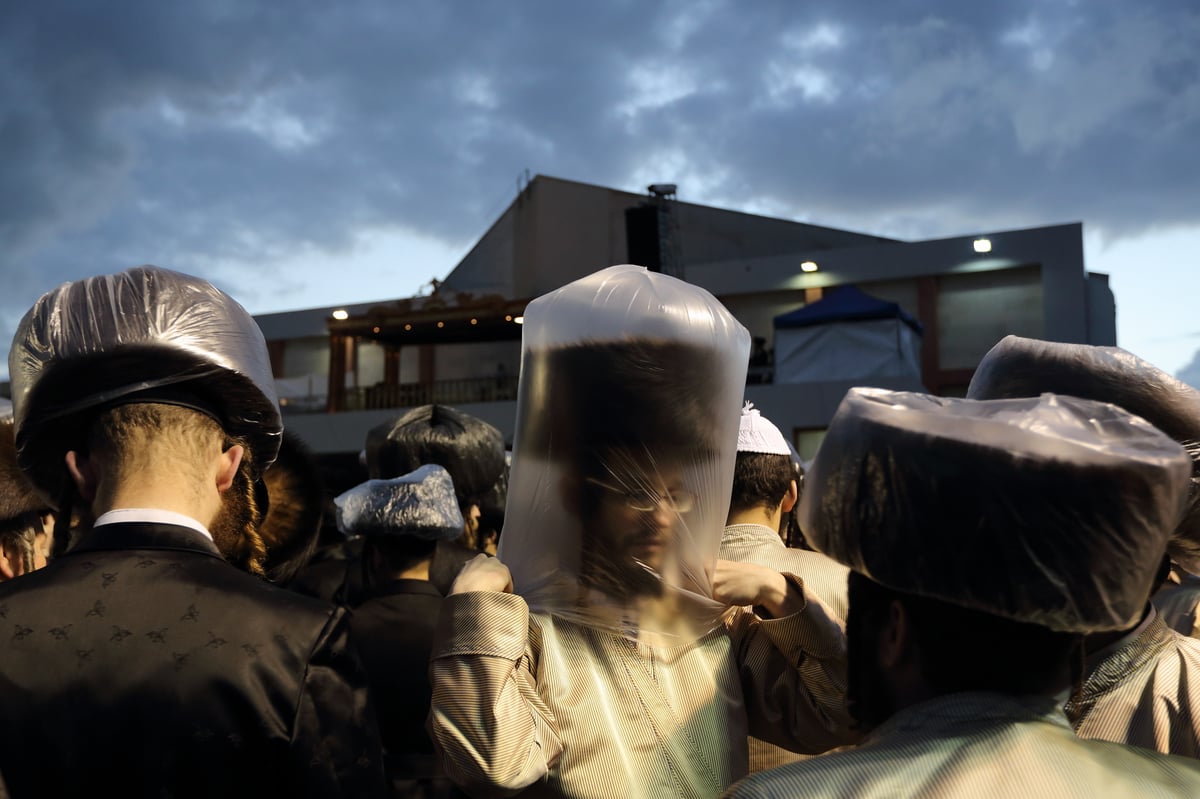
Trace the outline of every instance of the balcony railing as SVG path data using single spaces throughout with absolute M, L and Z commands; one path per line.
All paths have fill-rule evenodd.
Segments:
M 433 403 L 449 405 L 517 400 L 518 380 L 516 375 L 436 381 L 432 383 L 410 383 L 391 386 L 382 384 L 368 387 L 346 387 L 344 411 L 352 411 L 413 407 Z M 290 414 L 309 413 L 324 413 L 327 409 L 327 396 L 323 393 L 300 396 L 293 396 L 281 402 L 284 411 Z M 751 367 L 746 383 L 752 385 L 772 382 L 773 370 L 769 367 Z
M 514 376 L 495 376 L 491 377 L 435 381 L 427 384 L 415 383 L 395 385 L 378 385 L 369 387 L 347 388 L 345 399 L 347 411 L 410 407 L 434 403 L 447 405 L 504 401 L 515 401 L 517 397 L 518 378 Z

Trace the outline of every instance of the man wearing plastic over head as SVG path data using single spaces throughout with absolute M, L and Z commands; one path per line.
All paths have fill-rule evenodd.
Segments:
M 1139 616 L 1164 544 L 1186 499 L 1190 463 L 1184 449 L 1147 423 L 1111 405 L 1050 394 L 1037 399 L 980 402 L 857 387 L 842 401 L 807 477 L 800 513 L 806 537 L 816 549 L 849 567 L 849 702 L 851 711 L 869 733 L 858 747 L 751 776 L 726 793 L 732 799 L 803 796 L 855 799 L 979 799 L 1200 797 L 1200 762 L 1076 736 L 1062 710 L 1062 698 L 1078 675 L 1078 644 L 1084 634 L 1123 628 Z
M 431 663 L 434 692 L 430 723 L 447 772 L 473 795 L 601 797 L 714 797 L 747 770 L 747 733 L 800 751 L 820 752 L 854 739 L 844 705 L 845 642 L 841 622 L 795 577 L 757 566 L 715 560 L 728 505 L 750 336 L 711 295 L 686 283 L 630 265 L 606 269 L 532 302 L 526 310 L 517 425 L 506 518 L 498 559 L 478 558 L 465 567 L 442 607 Z
M 13 797 L 109 796 L 354 797 L 386 795 L 378 731 L 369 704 L 366 679 L 351 643 L 345 612 L 286 591 L 263 580 L 261 473 L 276 459 L 282 427 L 263 335 L 240 304 L 202 280 L 152 266 L 65 284 L 43 295 L 20 322 L 10 354 L 18 461 L 40 493 L 55 500 L 60 519 L 82 518 L 68 549 L 44 568 L 0 586 L 0 613 L 7 630 L 0 640 L 0 767 Z
M 1160 559 L 1159 571 L 1151 586 L 1136 585 L 1143 593 L 1141 611 L 1124 628 L 1090 635 L 1085 642 L 1086 674 L 1081 689 L 1066 705 L 1067 714 L 1081 737 L 1114 741 L 1192 757 L 1200 757 L 1200 642 L 1170 628 L 1149 599 L 1154 590 L 1165 583 L 1172 560 L 1193 572 L 1200 571 L 1200 392 L 1134 355 L 1120 348 L 1058 343 L 1008 336 L 996 345 L 980 363 L 967 395 L 979 399 L 1033 396 L 1048 391 L 1112 403 L 1146 420 L 1185 447 L 1193 461 L 1186 506 L 1164 545 L 1151 554 Z

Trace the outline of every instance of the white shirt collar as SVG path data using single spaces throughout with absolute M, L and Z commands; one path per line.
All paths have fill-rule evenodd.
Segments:
M 169 524 L 186 527 L 201 534 L 211 541 L 213 537 L 210 531 L 202 524 L 189 516 L 168 510 L 151 508 L 124 508 L 111 510 L 101 515 L 93 524 L 93 529 L 104 525 L 129 522 L 143 522 Z

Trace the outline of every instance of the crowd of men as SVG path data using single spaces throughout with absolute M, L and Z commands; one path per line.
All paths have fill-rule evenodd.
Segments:
M 711 295 L 680 280 L 628 265 L 607 268 L 529 303 L 512 455 L 497 428 L 449 406 L 417 407 L 372 430 L 362 446 L 368 480 L 326 500 L 316 460 L 282 425 L 264 337 L 241 305 L 203 280 L 150 266 L 86 279 L 49 290 L 22 319 L 9 353 L 13 413 L 0 435 L 0 797 L 493 797 L 1200 797 L 1200 557 L 1200 393 L 1123 350 L 1006 337 L 982 360 L 965 400 L 859 387 L 848 392 L 807 470 L 779 429 L 743 399 L 751 336 Z

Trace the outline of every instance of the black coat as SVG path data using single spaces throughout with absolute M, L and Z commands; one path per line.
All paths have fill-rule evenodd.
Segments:
M 425 580 L 397 579 L 382 587 L 374 597 L 364 602 L 351 612 L 351 626 L 355 644 L 367 669 L 381 730 L 394 797 L 465 797 L 440 770 L 426 726 L 432 694 L 429 672 L 429 656 L 443 596 L 433 584 Z
M 273 586 L 226 563 L 210 540 L 186 528 L 166 524 L 126 523 L 105 526 L 87 534 L 74 550 L 42 569 L 0 586 L 0 770 L 14 799 L 57 796 L 296 797 L 378 796 L 384 789 L 378 732 L 360 662 L 350 640 L 345 612 Z

